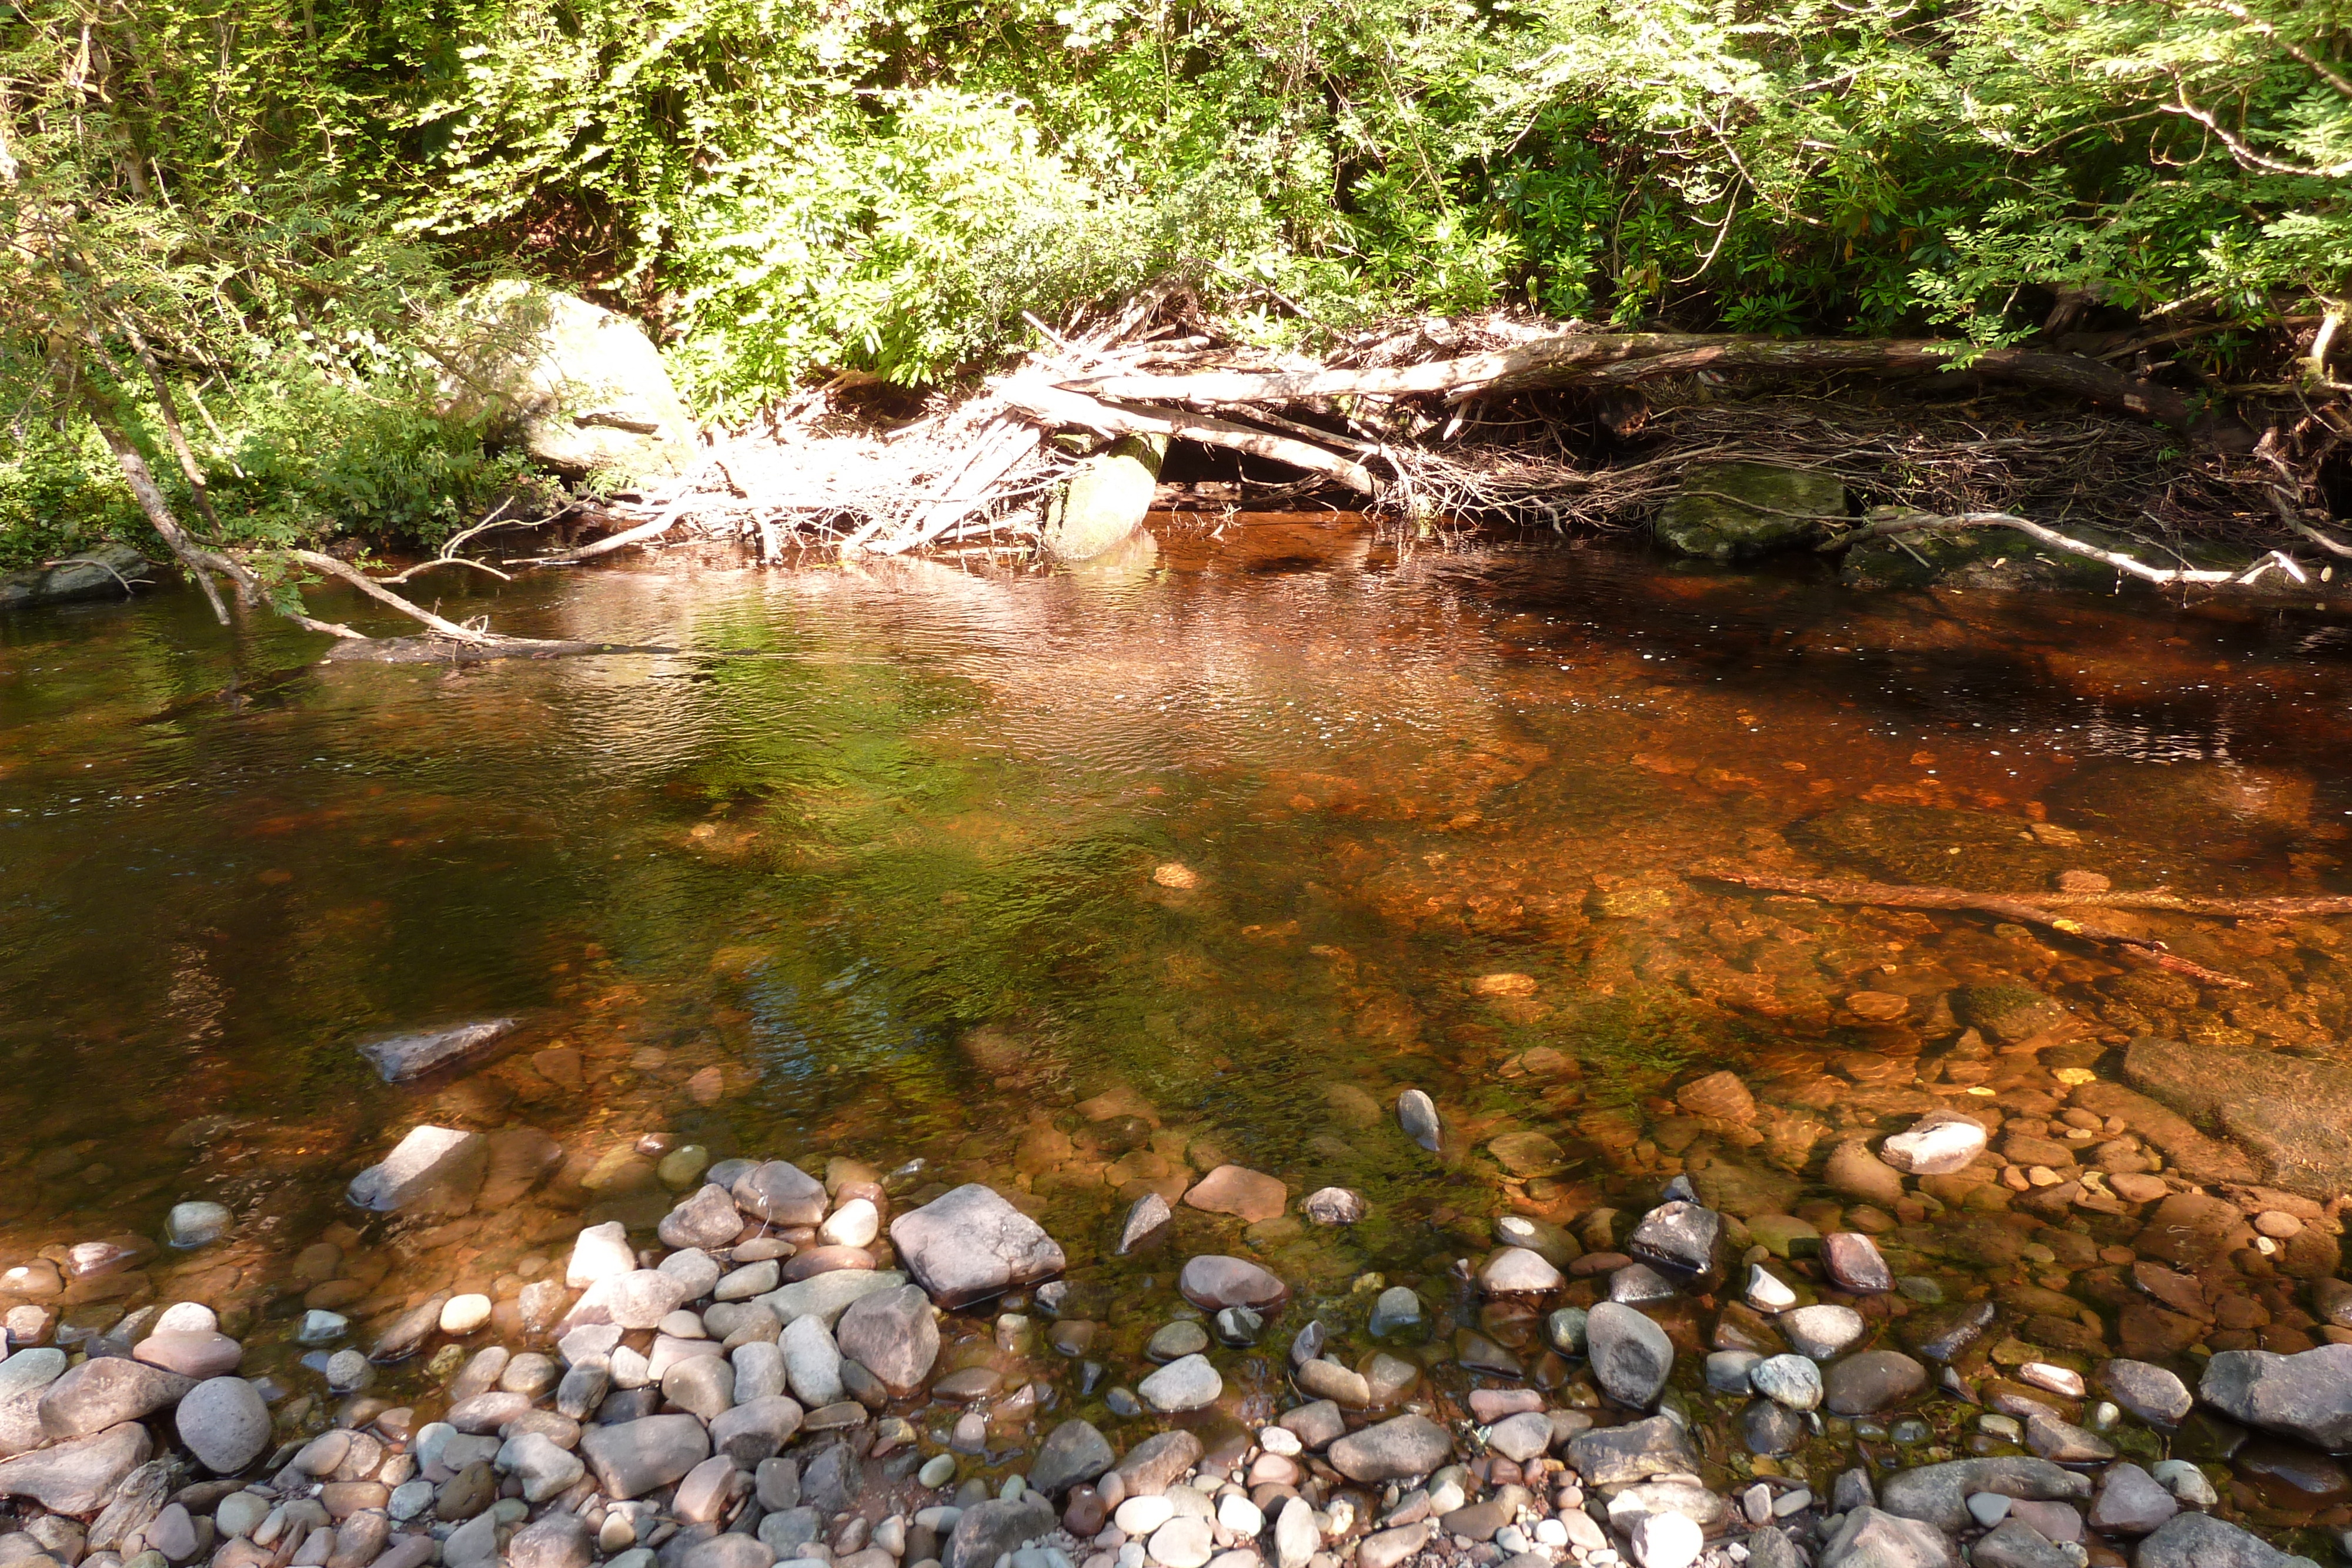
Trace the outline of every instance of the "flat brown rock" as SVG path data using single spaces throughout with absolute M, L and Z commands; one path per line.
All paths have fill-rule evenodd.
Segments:
M 2135 1041 L 2125 1055 L 2124 1074 L 2137 1088 L 2189 1117 L 2217 1125 L 2264 1166 L 2267 1182 L 2287 1191 L 2326 1199 L 2352 1186 L 2352 1070 L 2336 1063 L 2267 1051 L 2231 1050 L 2149 1038 Z
M 2259 1178 L 2253 1163 L 2243 1151 L 2203 1133 L 2187 1119 L 2155 1100 L 2118 1084 L 2101 1082 L 2079 1086 L 2071 1097 L 2074 1105 L 2097 1114 L 2122 1118 L 2131 1130 L 2161 1151 L 2179 1174 L 2196 1182 L 2250 1182 Z
M 1187 1206 L 1208 1212 L 1233 1215 L 1250 1224 L 1279 1217 L 1287 1210 L 1287 1188 L 1276 1178 L 1228 1163 L 1215 1167 L 1182 1196 Z
M 1693 1115 L 1745 1123 L 1754 1121 L 1757 1105 L 1748 1089 L 1737 1075 L 1727 1071 L 1719 1071 L 1684 1085 L 1675 1094 L 1677 1104 Z
M 1221 1255 L 1201 1255 L 1189 1260 L 1179 1274 L 1179 1290 L 1192 1303 L 1210 1312 L 1231 1306 L 1244 1306 L 1262 1311 L 1280 1304 L 1288 1298 L 1288 1288 L 1280 1279 L 1260 1267 L 1244 1260 Z

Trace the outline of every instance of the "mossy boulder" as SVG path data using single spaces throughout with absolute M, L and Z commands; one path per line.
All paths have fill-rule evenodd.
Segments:
M 2126 578 L 2110 564 L 2053 549 L 2015 529 L 2000 527 L 1929 528 L 1858 543 L 1847 551 L 1840 570 L 1844 586 L 1865 591 L 1916 589 L 1937 586 L 1966 591 L 2066 591 L 2112 592 Z M 2177 558 L 2118 533 L 2074 523 L 2063 529 L 2071 538 L 2164 566 L 2242 569 L 2244 552 L 2188 540 Z M 2276 585 L 2295 586 L 2282 573 L 2273 573 Z
M 1839 575 L 1844 586 L 1865 591 L 1916 589 L 1938 585 L 1966 590 L 2014 591 L 2064 589 L 2101 591 L 2112 589 L 2118 575 L 2111 566 L 2050 549 L 2010 528 L 1990 528 L 1927 529 L 1858 543 L 1846 552 Z M 2116 548 L 2117 541 L 2080 528 L 2074 534 L 2105 548 Z
M 1843 482 L 1832 474 L 1748 463 L 1695 465 L 1685 471 L 1681 490 L 1667 501 L 1655 524 L 1658 538 L 1683 554 L 1717 560 L 1740 560 L 1809 544 L 1822 536 L 1824 517 L 1846 515 Z
M 136 549 L 119 544 L 105 544 L 52 563 L 0 574 L 0 610 L 12 610 L 63 601 L 128 597 L 135 588 L 152 584 L 149 563 Z
M 491 438 L 518 444 L 539 465 L 573 478 L 599 473 L 632 481 L 672 477 L 692 465 L 697 432 L 656 347 L 635 320 L 573 296 L 511 279 L 476 289 L 443 323 L 441 356 L 448 410 L 464 417 L 483 417 Z

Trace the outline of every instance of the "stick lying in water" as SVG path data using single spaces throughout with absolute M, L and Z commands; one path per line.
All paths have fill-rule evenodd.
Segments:
M 2042 903 L 2056 905 L 2156 910 L 2230 918 L 2288 918 L 2352 915 L 2352 896 L 2292 896 L 2260 898 L 2224 898 L 2188 897 L 2156 889 L 2144 891 L 2084 894 L 2060 893 L 2035 896 Z
M 1834 535 L 1816 549 L 1824 552 L 1843 549 L 1870 538 L 1899 539 L 1903 534 L 1934 528 L 1960 529 L 1996 527 L 2020 531 L 2047 548 L 2105 564 L 2124 574 L 2158 585 L 2248 586 L 2275 569 L 2300 583 L 2307 580 L 2300 566 L 2283 552 L 2274 549 L 2244 569 L 2218 570 L 2154 567 L 2135 558 L 2068 535 L 2010 513 L 1990 511 L 1941 516 L 1901 507 L 1873 507 L 1861 526 Z
M 2248 988 L 2248 981 L 2203 967 L 2170 952 L 2161 941 L 2072 918 L 2015 895 L 1978 894 L 1950 887 L 1898 885 L 1812 878 L 1784 877 L 1733 873 L 1698 873 L 1704 878 L 1757 889 L 1811 897 L 1829 902 L 1891 907 L 1978 912 L 2042 927 L 2076 939 L 2118 946 L 2160 967 L 2215 987 Z

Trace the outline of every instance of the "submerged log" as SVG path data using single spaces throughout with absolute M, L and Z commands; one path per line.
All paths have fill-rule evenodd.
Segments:
M 1827 902 L 1900 908 L 1982 913 L 2025 925 L 2037 925 L 2079 940 L 2115 946 L 2165 968 L 2218 988 L 2248 988 L 2248 981 L 2199 965 L 2170 952 L 2162 941 L 2055 913 L 2043 905 L 2057 899 L 2031 902 L 2022 895 L 1978 894 L 1946 886 L 1913 886 L 1726 872 L 1695 873 L 1708 880 L 1765 891 L 1811 897 Z

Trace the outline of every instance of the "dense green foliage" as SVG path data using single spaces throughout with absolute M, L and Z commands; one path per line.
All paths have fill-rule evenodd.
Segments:
M 370 409 L 416 406 L 421 370 L 404 338 L 452 287 L 491 272 L 530 270 L 599 290 L 652 318 L 703 407 L 733 415 L 836 367 L 922 383 L 969 371 L 1027 333 L 1021 321 L 1161 278 L 1179 280 L 1255 335 L 1307 334 L 1401 310 L 1517 305 L 1563 316 L 1773 331 L 1940 330 L 1993 342 L 2031 335 L 2058 303 L 2254 321 L 2344 290 L 2352 267 L 2352 9 L 2340 0 L 10 0 L 0 102 L 0 326 L 20 447 L 0 470 L 15 514 L 89 512 L 52 495 L 80 445 L 49 434 L 60 375 L 88 374 L 144 402 L 134 331 L 184 381 L 285 389 L 293 365 L 336 390 L 301 421 L 273 420 L 240 392 L 241 427 L 201 441 L 206 464 L 286 476 L 392 452 L 430 497 L 329 478 L 258 506 L 277 528 L 310 513 L 427 528 L 477 497 L 469 433 L 378 420 Z

